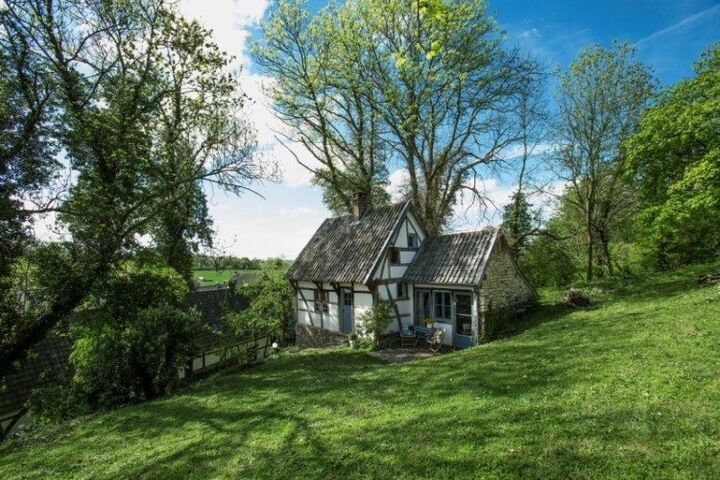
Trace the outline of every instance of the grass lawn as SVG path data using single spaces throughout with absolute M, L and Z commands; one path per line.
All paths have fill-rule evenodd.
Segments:
M 262 272 L 259 270 L 194 270 L 193 273 L 194 278 L 199 281 L 200 285 L 203 287 L 215 285 L 221 283 L 227 283 L 234 274 L 239 273 L 255 275 L 258 275 Z
M 701 287 L 694 282 L 698 273 L 720 268 L 720 264 L 675 272 L 595 295 L 600 304 L 586 312 L 557 306 L 558 293 L 545 292 L 543 306 L 516 326 L 512 336 L 480 347 L 401 365 L 384 365 L 361 352 L 341 348 L 285 354 L 255 368 L 216 375 L 170 398 L 80 419 L 34 432 L 28 440 L 12 442 L 0 448 L 0 478 L 17 478 L 441 478 L 720 478 L 720 298 L 715 287 Z

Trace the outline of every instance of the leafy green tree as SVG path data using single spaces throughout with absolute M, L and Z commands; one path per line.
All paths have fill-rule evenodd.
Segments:
M 225 324 L 229 326 L 234 335 L 249 338 L 255 338 L 268 335 L 279 337 L 282 342 L 292 331 L 291 319 L 293 316 L 295 292 L 283 275 L 283 270 L 277 269 L 268 269 L 263 272 L 262 278 L 255 282 L 238 286 L 239 292 L 251 300 L 249 306 L 244 310 L 226 315 L 223 320 Z
M 188 313 L 185 304 L 187 286 L 182 277 L 173 269 L 155 262 L 133 260 L 123 263 L 110 274 L 107 281 L 93 297 L 94 302 L 74 315 L 71 332 L 75 341 L 70 358 L 74 373 L 72 382 L 75 391 L 91 406 L 110 406 L 154 398 L 167 392 L 177 383 L 179 370 L 187 365 L 197 353 L 196 338 L 206 327 L 195 313 Z
M 354 177 L 360 172 L 366 195 L 380 166 L 397 165 L 407 170 L 409 179 L 404 194 L 411 200 L 431 235 L 441 233 L 461 192 L 482 198 L 479 181 L 485 167 L 498 161 L 500 152 L 517 138 L 516 127 L 509 112 L 532 64 L 503 49 L 503 35 L 488 13 L 485 1 L 429 0 L 359 0 L 330 5 L 313 17 L 299 0 L 282 0 L 263 26 L 263 38 L 254 50 L 259 62 L 273 81 L 269 92 L 279 117 L 322 166 L 319 183 L 325 188 L 332 181 L 333 191 L 347 207 L 357 180 L 335 181 L 348 172 Z
M 0 6 L 0 15 L 3 19 L 0 29 L 0 284 L 4 283 L 10 271 L 13 260 L 19 255 L 28 239 L 27 224 L 30 218 L 21 200 L 32 194 L 36 194 L 51 181 L 55 174 L 58 163 L 53 157 L 57 151 L 57 143 L 52 136 L 53 87 L 47 75 L 38 66 L 38 61 L 30 54 L 30 47 L 22 36 L 13 35 L 16 26 L 8 17 L 4 7 Z
M 564 201 L 575 209 L 583 219 L 577 230 L 583 232 L 586 245 L 586 279 L 591 280 L 593 276 L 595 245 L 600 241 L 606 272 L 612 275 L 612 264 L 609 247 L 611 227 L 631 211 L 628 204 L 633 198 L 622 179 L 627 157 L 621 145 L 634 130 L 653 93 L 653 80 L 651 72 L 637 58 L 634 50 L 629 44 L 615 43 L 610 50 L 597 45 L 582 50 L 561 77 L 557 95 L 558 111 L 554 129 L 557 143 L 556 158 L 560 176 L 568 185 L 564 194 Z
M 654 106 L 645 112 L 636 132 L 626 143 L 630 166 L 638 185 L 642 210 L 639 221 L 640 231 L 639 238 L 652 254 L 652 259 L 657 266 L 666 267 L 678 264 L 716 259 L 720 251 L 720 44 L 716 44 L 705 52 L 695 66 L 696 75 L 663 91 Z
M 247 190 L 250 183 L 266 176 L 268 171 L 254 161 L 255 142 L 253 131 L 237 114 L 244 100 L 237 78 L 228 68 L 229 57 L 210 41 L 210 32 L 195 22 L 189 22 L 176 15 L 173 4 L 160 0 L 141 0 L 129 2 L 30 2 L 10 0 L 1 18 L 7 36 L 16 36 L 27 46 L 34 74 L 49 75 L 58 104 L 55 136 L 66 153 L 66 161 L 76 178 L 68 192 L 43 211 L 55 211 L 73 238 L 56 261 L 67 265 L 55 274 L 64 277 L 46 309 L 28 322 L 10 314 L 0 317 L 0 330 L 12 333 L 12 338 L 0 344 L 0 376 L 33 345 L 82 303 L 95 284 L 102 284 L 114 267 L 138 246 L 137 237 L 149 234 L 170 258 L 174 252 L 186 252 L 189 241 L 202 236 L 207 220 L 200 184 L 208 182 L 237 194 Z M 187 258 L 176 266 L 187 276 Z M 163 248 L 175 241 L 183 248 Z
M 282 0 L 262 27 L 264 37 L 252 47 L 258 63 L 273 80 L 267 90 L 277 115 L 289 129 L 279 141 L 300 142 L 319 166 L 303 163 L 295 152 L 290 151 L 300 163 L 314 174 L 314 183 L 322 188 L 325 200 L 330 210 L 337 214 L 352 212 L 353 195 L 360 193 L 367 199 L 369 208 L 387 203 L 390 199 L 385 191 L 376 185 L 387 182 L 387 145 L 382 141 L 380 119 L 373 109 L 373 104 L 381 99 L 361 70 L 353 67 L 367 55 L 351 31 L 360 24 L 341 26 L 333 15 L 337 12 L 334 7 L 328 7 L 313 19 L 300 0 Z M 343 20 L 353 21 L 346 15 Z
M 505 206 L 503 212 L 503 221 L 502 225 L 511 248 L 515 256 L 521 255 L 528 240 L 535 230 L 535 218 L 531 211 L 531 207 L 525 195 L 521 190 L 514 193 L 510 203 Z

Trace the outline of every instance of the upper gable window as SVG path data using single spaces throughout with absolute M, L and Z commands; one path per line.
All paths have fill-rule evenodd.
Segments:
M 396 248 L 391 248 L 389 251 L 389 258 L 390 264 L 400 264 L 401 262 L 400 250 Z
M 419 240 L 417 235 L 413 233 L 409 233 L 407 238 L 408 248 L 418 248 L 419 246 Z

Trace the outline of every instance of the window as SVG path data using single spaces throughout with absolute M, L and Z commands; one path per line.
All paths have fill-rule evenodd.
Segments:
M 435 314 L 435 320 L 439 322 L 451 322 L 451 296 L 450 292 L 434 292 Z
M 314 296 L 315 299 L 314 308 L 315 313 L 320 313 L 321 311 L 324 313 L 328 313 L 329 311 L 328 298 L 327 291 L 316 289 Z
M 410 233 L 408 236 L 407 242 L 408 244 L 408 248 L 418 248 L 419 246 L 418 236 L 416 234 Z
M 471 335 L 472 321 L 472 295 L 464 293 L 456 293 L 455 296 L 456 305 L 455 322 L 455 330 L 458 335 Z
M 395 248 L 391 248 L 389 252 L 389 258 L 390 264 L 400 264 L 401 262 L 400 253 L 399 249 Z
M 408 297 L 408 293 L 407 284 L 403 283 L 398 283 L 397 286 L 397 299 L 407 299 Z

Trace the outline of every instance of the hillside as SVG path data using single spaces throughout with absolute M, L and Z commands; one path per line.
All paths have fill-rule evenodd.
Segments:
M 402 365 L 385 365 L 360 352 L 345 349 L 308 351 L 284 355 L 254 369 L 222 374 L 206 380 L 170 398 L 81 419 L 35 432 L 30 440 L 12 442 L 0 448 L 1 478 L 146 477 L 237 478 L 454 478 L 513 477 L 534 478 L 669 477 L 720 478 L 720 297 L 716 287 L 700 287 L 695 280 L 699 273 L 720 269 L 715 265 L 679 271 L 595 293 L 599 305 L 585 312 L 557 306 L 558 292 L 545 292 L 543 306 L 516 327 L 513 335 L 484 346 Z

